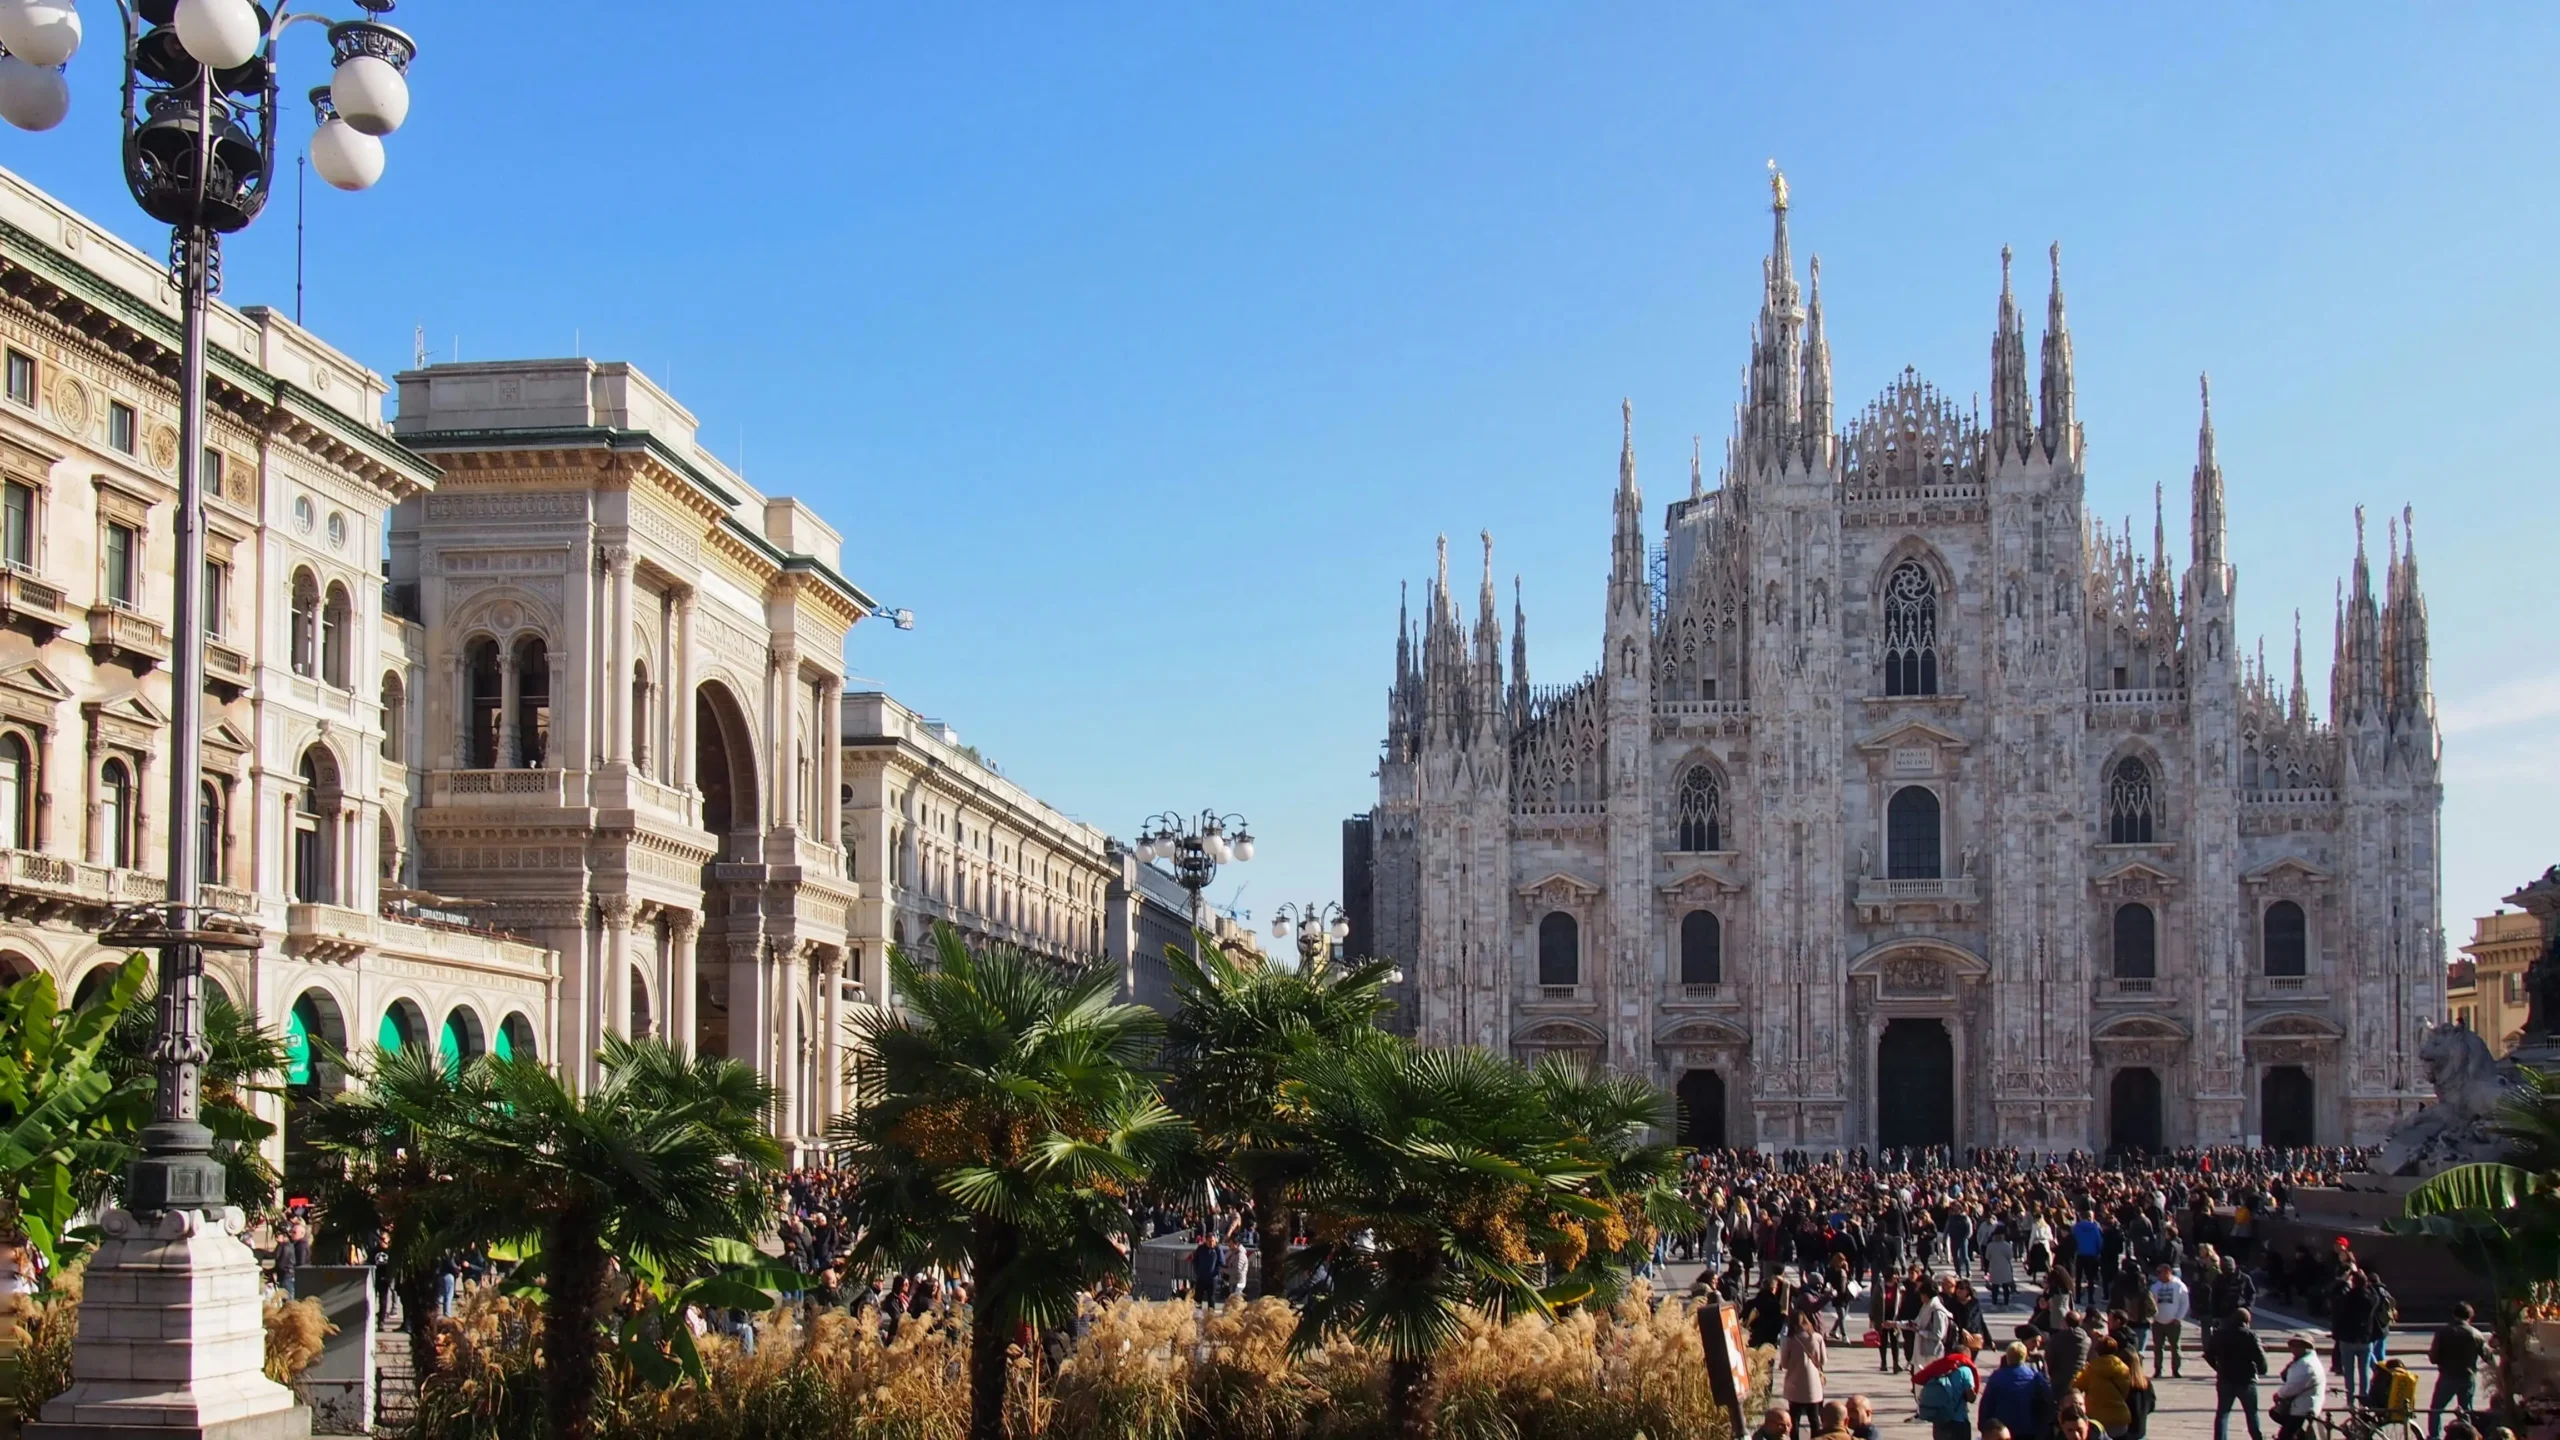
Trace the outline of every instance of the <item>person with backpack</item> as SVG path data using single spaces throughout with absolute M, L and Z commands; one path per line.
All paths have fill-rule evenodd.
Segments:
M 2214 1440 L 2228 1440 L 2228 1417 L 2236 1405 L 2244 1418 L 2250 1440 L 2263 1440 L 2258 1417 L 2258 1380 L 2267 1372 L 2268 1364 L 2263 1344 L 2251 1326 L 2252 1314 L 2244 1306 L 2218 1322 L 2207 1334 L 2203 1342 L 2203 1359 L 2215 1376 L 2216 1397 L 2215 1404 Z
M 2428 1440 L 2438 1440 L 2443 1413 L 2450 1403 L 2463 1421 L 2475 1416 L 2478 1408 L 2478 1371 L 2489 1349 L 2489 1337 L 2473 1325 L 2474 1309 L 2467 1301 L 2455 1304 L 2452 1318 L 2433 1335 L 2426 1358 L 2438 1368 L 2430 1402 L 2427 1423 Z
M 1935 1360 L 1914 1372 L 1918 1401 L 1918 1417 L 1931 1425 L 1932 1440 L 1972 1440 L 1973 1405 L 1980 1386 L 1968 1349 L 1960 1343 Z

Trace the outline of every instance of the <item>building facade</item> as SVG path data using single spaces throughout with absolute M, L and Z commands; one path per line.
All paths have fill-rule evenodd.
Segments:
M 194 802 L 173 814 L 168 783 L 180 327 L 165 268 L 21 181 L 0 171 L 0 344 L 5 344 L 6 390 L 0 394 L 0 479 L 6 479 L 0 605 L 0 966 L 12 980 L 42 969 L 71 997 L 122 957 L 94 939 L 119 908 L 166 897 L 168 825 L 199 826 L 206 903 L 255 919 L 264 937 L 257 950 L 207 954 L 210 982 L 289 1038 L 292 1101 L 331 1077 L 310 1044 L 422 1043 L 464 1056 L 491 1049 L 546 1056 L 558 1048 L 554 955 L 472 907 L 448 905 L 405 884 L 405 824 L 415 776 L 404 701 L 421 631 L 386 602 L 377 559 L 386 515 L 433 490 L 438 469 L 395 441 L 382 419 L 383 380 L 271 310 L 217 307 L 212 318 L 206 500 L 204 777 Z
M 1370 952 L 1405 961 L 1419 1035 L 1526 1055 L 1570 1051 L 1674 1089 L 1691 1143 L 1829 1147 L 1924 1144 L 2084 1147 L 2372 1141 L 2427 1095 L 2415 1049 L 2445 1005 L 2438 877 L 2439 753 L 2414 544 L 2395 520 L 2376 575 L 2363 530 L 2338 607 L 2327 716 L 2313 714 L 2297 638 L 2289 685 L 2244 649 L 2209 406 L 2189 482 L 2191 563 L 2173 568 L 2159 517 L 2147 548 L 2092 521 L 2057 253 L 2036 370 L 2004 253 L 1986 422 L 1908 370 L 1861 413 L 1836 412 L 1816 260 L 1809 297 L 1796 286 L 1782 177 L 1745 393 L 1715 489 L 1693 456 L 1689 486 L 1649 537 L 1629 416 L 1615 494 L 1602 656 L 1575 684 L 1533 687 L 1516 595 L 1507 673 L 1489 541 L 1473 625 L 1460 616 L 1444 542 L 1419 623 L 1401 618 L 1377 806 L 1349 832 L 1370 855 L 1359 928 Z
M 2518 1042 L 2528 1014 L 2525 972 L 2542 954 L 2546 944 L 2542 923 L 2535 915 L 2523 911 L 2504 910 L 2474 919 L 2474 937 L 2460 949 L 2466 960 L 2456 962 L 2456 968 L 2469 966 L 2469 994 L 2449 1001 L 2452 1017 L 2483 1037 L 2494 1054 L 2506 1056 Z
M 484 900 L 494 920 L 560 953 L 559 1053 L 588 1067 L 607 1034 L 649 1035 L 751 1062 L 781 1089 L 776 1130 L 787 1143 L 811 1142 L 843 1103 L 841 1053 L 855 893 L 846 869 L 836 741 L 846 635 L 872 604 L 841 572 L 841 539 L 801 502 L 762 495 L 697 443 L 695 418 L 631 365 L 574 359 L 436 365 L 399 375 L 398 440 L 443 469 L 436 492 L 405 498 L 390 520 L 389 586 L 423 635 L 403 685 L 413 719 L 412 870 L 420 888 Z
M 859 890 L 849 940 L 870 1003 L 886 1004 L 886 948 L 926 946 L 935 923 L 948 923 L 972 945 L 1004 944 L 1063 961 L 1087 961 L 1106 953 L 1110 889 L 1122 878 L 1122 852 L 1106 833 L 1057 811 L 1008 779 L 945 723 L 923 717 L 879 691 L 846 694 L 842 706 L 843 822 L 852 874 Z

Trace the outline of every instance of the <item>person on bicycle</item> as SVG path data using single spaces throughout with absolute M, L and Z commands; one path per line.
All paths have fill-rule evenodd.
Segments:
M 2327 1405 L 2329 1376 L 2308 1334 L 2296 1333 L 2287 1340 L 2291 1357 L 2280 1378 L 2271 1410 L 2278 1423 L 2277 1440 L 2299 1440 Z

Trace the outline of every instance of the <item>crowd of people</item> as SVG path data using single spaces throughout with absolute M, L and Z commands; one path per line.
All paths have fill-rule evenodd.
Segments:
M 2196 1374 L 2214 1382 L 2214 1440 L 2227 1440 L 2235 1412 L 2250 1440 L 2264 1440 L 2262 1413 L 2280 1440 L 2302 1440 L 2325 1412 L 2367 1403 L 2416 1418 L 2416 1376 L 2387 1349 L 2399 1315 L 2391 1291 L 2346 1248 L 2268 1245 L 2263 1224 L 2289 1207 L 2294 1192 L 2359 1170 L 2370 1152 L 2336 1147 L 2296 1150 L 2217 1148 L 2146 1157 L 2030 1156 L 2009 1150 L 1712 1151 L 1689 1156 L 1683 1187 L 1697 1221 L 1656 1239 L 1652 1279 L 1676 1262 L 1699 1267 L 1691 1293 L 1731 1303 L 1748 1345 L 1767 1359 L 1772 1403 L 1754 1440 L 1874 1440 L 1871 1399 L 1833 1393 L 1846 1354 L 1872 1351 L 1876 1374 L 1905 1376 L 1915 1414 L 1946 1440 L 2145 1440 L 2156 1380 Z M 868 1317 L 888 1340 L 904 1326 L 966 1320 L 972 1291 L 965 1272 L 876 1270 L 856 1263 L 849 1173 L 804 1168 L 774 1184 L 776 1258 L 810 1279 L 793 1303 Z M 1169 1283 L 1173 1293 L 1212 1304 L 1240 1297 L 1259 1265 L 1250 1210 L 1207 1197 L 1146 1199 L 1133 1210 L 1126 1249 L 1169 1234 L 1189 1240 Z M 2466 1310 L 2428 1339 L 2437 1382 L 2422 1415 L 2428 1440 L 2497 1440 L 2471 1428 L 2492 1346 Z M 2254 1322 L 2263 1301 L 2327 1330 L 2327 1346 L 2296 1330 L 2271 1355 Z M 276 1235 L 276 1277 L 287 1291 L 308 1255 L 307 1227 L 297 1217 Z M 458 1256 L 438 1287 L 441 1306 L 487 1262 Z M 697 1321 L 754 1345 L 754 1317 L 733 1311 Z M 1101 1304 L 1128 1293 L 1134 1275 L 1109 1275 L 1090 1297 Z M 1290 1271 L 1292 1299 L 1324 1279 Z M 1073 1344 L 1072 1332 L 1042 1339 L 1055 1352 Z

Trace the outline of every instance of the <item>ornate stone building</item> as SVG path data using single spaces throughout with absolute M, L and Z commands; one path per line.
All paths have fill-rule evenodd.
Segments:
M 1691 1142 L 1824 1147 L 1934 1143 L 2069 1147 L 2373 1140 L 2426 1095 L 2415 1046 L 2445 1005 L 2438 874 L 2439 756 L 2415 549 L 2395 520 L 2376 575 L 2363 530 L 2338 606 L 2327 718 L 2313 715 L 2297 633 L 2289 683 L 2244 650 L 2209 406 L 2190 483 L 2190 564 L 2174 569 L 2159 517 L 2147 546 L 2097 525 L 2088 507 L 2057 248 L 2037 370 L 2004 253 L 1986 421 L 1908 370 L 1860 413 L 1836 414 L 1819 284 L 1799 296 L 1781 179 L 1746 387 L 1715 489 L 1693 457 L 1689 487 L 1649 538 L 1629 421 L 1619 463 L 1601 663 L 1573 685 L 1532 687 L 1517 598 L 1507 675 L 1490 555 L 1472 627 L 1461 616 L 1443 555 L 1418 624 L 1401 618 L 1378 803 L 1345 842 L 1368 857 L 1358 929 L 1368 951 L 1406 960 L 1413 1024 L 1425 1039 L 1530 1053 L 1573 1051 L 1676 1090 Z
M 574 359 L 436 365 L 402 374 L 397 437 L 444 470 L 435 493 L 407 498 L 391 518 L 389 580 L 426 637 L 403 684 L 414 711 L 416 876 L 425 889 L 489 901 L 494 919 L 560 952 L 559 1053 L 589 1063 L 606 1033 L 655 1034 L 751 1061 L 782 1089 L 776 1130 L 788 1142 L 814 1138 L 841 1103 L 843 1007 L 864 977 L 846 971 L 854 885 L 845 872 L 837 735 L 845 636 L 872 603 L 841 574 L 840 537 L 797 500 L 764 497 L 697 443 L 694 417 L 630 365 Z
M 546 1056 L 557 1048 L 554 956 L 471 908 L 446 905 L 403 884 L 403 821 L 418 774 L 404 704 L 422 631 L 386 604 L 377 558 L 386 514 L 434 487 L 437 469 L 393 440 L 381 417 L 384 381 L 272 310 L 217 307 L 211 320 L 204 780 L 194 804 L 172 816 L 167 784 L 180 325 L 164 267 L 16 178 L 0 171 L 0 484 L 0 968 L 11 981 L 41 968 L 73 996 L 120 958 L 94 939 L 116 909 L 165 896 L 168 824 L 199 825 L 208 900 L 260 922 L 260 949 L 208 956 L 211 982 L 289 1038 L 293 1098 L 332 1078 L 309 1044 L 428 1043 L 460 1055 L 495 1049 Z

